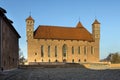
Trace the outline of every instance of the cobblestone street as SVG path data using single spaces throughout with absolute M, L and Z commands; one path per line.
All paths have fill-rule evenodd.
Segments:
M 119 80 L 120 78 L 120 68 L 118 71 L 117 69 L 115 70 L 91 70 L 83 68 L 37 68 L 35 69 L 18 69 L 10 71 L 6 71 L 2 73 L 0 73 L 0 80 Z

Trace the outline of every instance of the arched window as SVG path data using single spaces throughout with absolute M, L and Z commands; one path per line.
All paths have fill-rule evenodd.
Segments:
M 84 63 L 85 62 L 88 60 L 84 59 Z
M 74 47 L 72 45 L 72 54 L 74 54 Z
M 63 62 L 66 63 L 67 62 L 66 59 L 63 59 Z
M 43 63 L 43 58 L 42 61 Z
M 77 61 L 80 62 L 80 59 Z
M 37 55 L 37 53 L 34 54 Z
M 91 46 L 91 54 L 94 54 L 94 48 L 95 47 Z
M 50 57 L 50 46 L 48 46 L 48 57 Z
M 64 57 L 66 57 L 67 53 L 67 45 L 65 43 L 62 48 L 63 56 Z
M 87 53 L 87 47 L 85 45 L 84 50 L 84 55 L 88 54 Z
M 72 63 L 74 63 L 74 59 L 72 59 Z
M 80 54 L 80 45 L 78 48 L 78 54 Z
M 51 62 L 50 58 L 49 60 L 49 64 Z
M 56 62 L 58 62 L 57 58 L 55 61 Z
M 45 46 L 41 45 L 41 57 L 45 56 L 44 55 L 44 47 Z
M 35 58 L 34 62 L 38 61 L 36 60 Z
M 57 57 L 57 46 L 55 46 L 55 57 Z

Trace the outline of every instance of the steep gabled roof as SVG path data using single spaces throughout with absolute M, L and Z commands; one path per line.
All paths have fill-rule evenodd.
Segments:
M 0 11 L 4 13 L 7 13 L 6 10 L 1 7 L 0 6 Z
M 83 28 L 83 26 L 81 22 L 78 22 L 78 23 L 76 27 L 77 28 Z
M 14 22 L 7 18 L 7 16 L 5 15 L 6 11 L 6 10 L 0 7 L 0 17 L 4 19 L 5 22 L 6 20 L 6 22 L 9 26 L 11 29 L 12 31 L 13 29 L 13 31 L 17 36 L 18 38 L 22 38 L 21 37 L 16 30 L 12 24 Z
M 37 39 L 51 39 L 66 40 L 78 40 L 89 41 L 93 41 L 93 39 L 92 34 L 87 31 L 81 24 L 80 22 L 79 22 L 76 27 L 67 27 L 53 26 L 49 26 L 41 25 L 35 30 L 34 34 L 34 38 Z

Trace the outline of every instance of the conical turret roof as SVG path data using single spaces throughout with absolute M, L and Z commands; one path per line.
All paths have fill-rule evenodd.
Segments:
M 26 21 L 29 20 L 33 20 L 34 22 L 34 20 L 30 15 L 26 20 Z
M 92 23 L 95 24 L 99 24 L 101 23 L 97 21 L 99 20 L 95 19 L 96 20 Z

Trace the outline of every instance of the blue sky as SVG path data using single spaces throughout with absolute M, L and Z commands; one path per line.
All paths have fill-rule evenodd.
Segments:
M 13 25 L 18 32 L 21 36 L 20 40 L 19 45 L 26 58 L 27 58 L 27 54 L 26 35 L 26 25 L 25 20 L 30 14 L 30 12 L 35 21 L 35 25 L 34 29 L 35 29 L 40 25 L 53 25 L 62 26 L 75 27 L 80 19 L 85 28 L 87 28 L 91 33 L 92 29 L 92 24 L 96 17 L 101 24 L 101 30 L 100 49 L 100 58 L 102 59 L 106 57 L 109 53 L 118 52 L 120 52 L 120 36 L 119 38 L 120 32 L 120 0 L 0 0 L 0 7 L 4 8 L 7 12 L 6 16 L 12 20 L 14 22 Z

